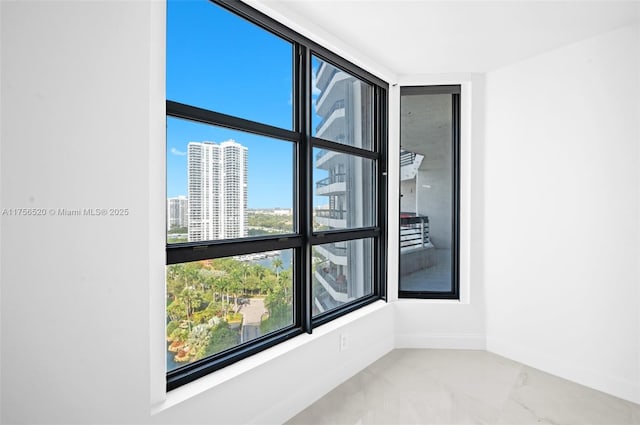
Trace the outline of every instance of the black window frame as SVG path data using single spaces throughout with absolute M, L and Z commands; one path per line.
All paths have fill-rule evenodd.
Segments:
M 451 113 L 452 121 L 452 200 L 451 232 L 452 237 L 451 244 L 451 269 L 452 287 L 451 291 L 410 291 L 401 289 L 401 267 L 398 267 L 398 297 L 406 299 L 445 299 L 460 300 L 460 148 L 460 131 L 461 121 L 460 116 L 461 94 L 461 85 L 440 85 L 404 86 L 400 87 L 400 96 L 439 94 L 452 94 L 452 109 Z M 402 257 L 401 248 L 398 245 L 399 265 Z M 399 175 L 398 180 L 398 189 L 401 194 L 401 180 Z M 401 201 L 398 197 L 398 211 L 401 211 Z M 400 147 L 402 147 L 402 135 L 400 135 Z M 398 236 L 400 241 L 400 227 L 398 227 Z
M 294 249 L 293 278 L 294 293 L 293 306 L 293 325 L 260 337 L 209 357 L 185 365 L 166 374 L 166 389 L 169 391 L 303 333 L 311 333 L 314 328 L 378 300 L 386 300 L 387 258 L 387 173 L 388 83 L 317 44 L 264 14 L 241 2 L 226 0 L 208 0 L 215 6 L 219 6 L 236 15 L 291 43 L 294 51 L 292 56 L 293 86 L 293 127 L 289 130 L 166 99 L 166 116 L 247 132 L 294 143 L 294 231 L 290 234 L 195 242 L 166 244 L 166 265 L 274 250 Z M 377 222 L 375 226 L 345 230 L 313 231 L 312 189 L 313 181 L 313 147 L 325 148 L 374 160 L 376 187 L 373 194 Z M 311 136 L 311 58 L 313 54 L 370 85 L 373 89 L 373 150 L 368 150 L 329 141 Z M 374 260 L 372 293 L 313 317 L 312 312 L 313 303 L 311 253 L 313 245 L 351 240 L 372 237 Z

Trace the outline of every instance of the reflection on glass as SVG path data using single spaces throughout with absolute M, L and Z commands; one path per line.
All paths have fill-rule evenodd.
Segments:
M 428 95 L 401 95 L 401 145 L 400 164 L 401 168 L 400 267 L 401 272 L 400 291 L 452 292 L 452 184 L 452 94 L 430 94 Z
M 290 326 L 293 322 L 293 298 L 292 265 L 293 249 L 279 251 L 264 252 L 247 255 L 171 265 L 167 266 L 167 319 L 166 333 L 167 339 L 167 370 L 171 371 L 189 363 L 215 354 L 274 331 Z
M 373 161 L 368 159 L 324 149 L 314 148 L 314 166 L 313 175 L 314 185 L 313 189 L 314 193 L 313 203 L 314 213 L 314 231 L 365 227 L 374 225 L 375 218 L 373 210 L 373 195 L 375 191 L 373 173 Z
M 313 247 L 312 259 L 313 263 L 313 283 L 314 305 L 313 312 L 314 316 L 326 311 L 331 310 L 345 303 L 371 294 L 373 286 L 372 272 L 373 262 L 372 238 L 354 240 L 317 245 Z
M 292 44 L 209 1 L 191 1 L 169 0 L 167 18 L 167 99 L 178 102 L 292 130 L 293 50 Z
M 335 142 L 371 150 L 372 146 L 372 86 L 363 82 L 338 68 L 314 56 L 312 60 L 313 76 L 312 107 L 312 136 Z
M 168 117 L 167 122 L 167 243 L 190 242 L 223 239 L 231 239 L 270 234 L 284 234 L 293 232 L 293 147 L 292 143 L 204 124 Z

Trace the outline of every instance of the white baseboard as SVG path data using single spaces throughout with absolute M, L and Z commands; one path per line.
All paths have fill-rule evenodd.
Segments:
M 398 333 L 395 337 L 395 348 L 420 348 L 443 349 L 459 349 L 482 350 L 486 350 L 486 342 L 484 334 L 455 334 L 433 333 Z

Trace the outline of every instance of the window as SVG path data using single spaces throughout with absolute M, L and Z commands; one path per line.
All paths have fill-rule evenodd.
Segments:
M 167 390 L 172 389 L 299 334 L 312 331 L 315 327 L 386 296 L 386 83 L 242 3 L 221 1 L 169 1 L 167 16 L 167 265 L 166 272 Z
M 459 182 L 460 86 L 401 87 L 401 115 L 400 190 L 401 195 L 400 238 L 400 264 L 399 297 L 412 298 L 459 298 Z

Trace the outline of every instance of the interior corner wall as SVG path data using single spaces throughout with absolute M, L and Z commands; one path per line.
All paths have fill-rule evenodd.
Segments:
M 487 74 L 485 200 L 485 277 L 487 296 L 487 344 L 488 350 L 571 380 L 640 404 L 640 288 L 640 189 L 640 38 L 638 26 L 619 29 L 492 72 Z

